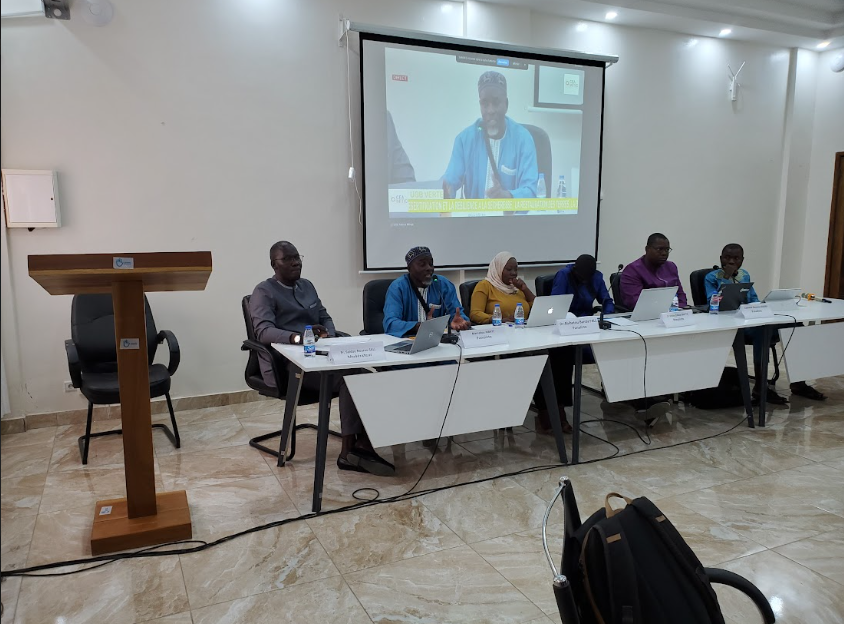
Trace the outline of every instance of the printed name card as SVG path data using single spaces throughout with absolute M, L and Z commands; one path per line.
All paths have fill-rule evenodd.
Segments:
M 740 311 L 745 319 L 753 319 L 772 318 L 774 315 L 773 311 L 767 303 L 751 303 L 747 304 L 740 305 Z
M 691 310 L 680 310 L 682 311 L 668 312 L 660 314 L 660 321 L 666 328 L 689 326 L 696 324 Z
M 563 335 L 582 334 L 597 333 L 600 331 L 597 317 L 590 316 L 588 317 L 580 317 L 561 319 L 556 320 L 556 326 L 558 334 Z
M 459 337 L 461 346 L 466 349 L 508 344 L 510 331 L 505 327 L 497 327 L 490 326 L 482 328 L 477 328 L 461 331 Z
M 328 357 L 329 361 L 333 364 L 356 363 L 365 362 L 384 359 L 384 347 L 382 342 L 372 341 L 365 342 L 348 342 L 332 344 L 329 346 Z

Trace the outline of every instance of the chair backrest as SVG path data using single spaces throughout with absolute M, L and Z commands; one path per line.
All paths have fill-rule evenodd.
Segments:
M 471 299 L 475 288 L 481 280 L 473 280 L 461 283 L 459 287 L 460 297 L 464 312 L 465 312 L 468 317 L 471 307 Z
M 553 284 L 556 274 L 547 274 L 538 276 L 535 279 L 536 296 L 550 296 L 552 291 Z
M 385 303 L 387 291 L 394 280 L 390 279 L 377 279 L 369 282 L 364 285 L 362 298 L 363 298 L 363 334 L 384 334 L 383 323 L 384 314 L 383 311 Z
M 621 281 L 618 277 L 618 272 L 613 272 L 610 276 L 610 283 L 612 286 L 612 295 L 613 299 L 616 304 L 616 307 L 624 307 L 624 304 L 621 298 L 621 287 L 620 283 Z
M 256 352 L 249 349 L 249 357 L 246 365 L 245 374 L 246 383 L 251 387 L 250 378 L 255 377 L 261 378 L 261 373 L 259 360 Z M 250 295 L 247 295 L 242 298 L 242 309 L 246 331 L 247 339 L 257 341 L 252 320 L 251 314 L 249 310 Z
M 698 306 L 707 304 L 708 303 L 705 290 L 705 278 L 708 273 L 719 268 L 718 266 L 712 266 L 714 267 L 695 270 L 690 275 L 690 289 L 694 305 Z
M 73 295 L 71 311 L 71 337 L 76 347 L 83 372 L 94 373 L 113 372 L 117 371 L 117 355 L 115 333 L 115 324 L 112 297 L 110 293 Z M 145 295 L 146 338 L 149 364 L 152 364 L 157 346 L 157 331 L 148 301 Z
M 552 156 L 550 140 L 548 135 L 543 129 L 533 125 L 525 124 L 521 125 L 529 131 L 533 139 L 536 151 L 538 172 L 544 175 L 546 187 L 547 197 L 552 197 L 556 187 L 556 182 L 552 177 Z

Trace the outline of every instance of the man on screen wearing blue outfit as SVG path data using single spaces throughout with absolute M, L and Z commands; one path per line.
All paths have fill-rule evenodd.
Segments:
M 463 188 L 463 198 L 535 198 L 539 175 L 537 166 L 536 149 L 530 131 L 506 116 L 509 104 L 506 79 L 500 72 L 488 71 L 482 74 L 478 82 L 478 88 L 481 117 L 456 137 L 450 161 L 443 177 L 444 195 L 446 199 L 455 198 L 458 190 Z
M 386 297 L 383 324 L 384 332 L 395 337 L 414 335 L 423 321 L 447 315 L 451 318 L 451 328 L 457 331 L 470 328 L 469 320 L 461 310 L 460 304 L 454 285 L 444 277 L 434 275 L 434 267 L 432 254 L 429 248 L 420 246 L 410 249 L 405 257 L 408 273 L 397 279 L 390 285 Z

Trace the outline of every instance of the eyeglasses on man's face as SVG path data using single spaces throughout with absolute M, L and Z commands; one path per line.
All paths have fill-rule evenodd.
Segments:
M 301 262 L 304 258 L 304 256 L 300 254 L 296 254 L 294 255 L 285 255 L 281 257 L 280 262 L 287 264 L 292 264 L 297 262 Z
M 666 255 L 670 254 L 673 250 L 671 247 L 663 246 L 651 246 L 650 248 L 652 249 L 659 254 L 666 254 Z

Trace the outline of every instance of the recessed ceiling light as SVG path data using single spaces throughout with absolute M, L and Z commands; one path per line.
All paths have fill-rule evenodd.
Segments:
M 615 19 L 618 15 L 619 14 L 615 11 L 608 11 L 605 16 L 607 20 L 611 20 Z
M 730 35 L 733 31 L 729 28 L 725 28 L 720 31 L 719 35 L 720 37 L 724 37 Z
M 584 22 L 579 22 L 576 26 L 576 30 L 579 32 L 584 32 L 588 29 L 588 25 Z
M 816 48 L 819 49 L 823 49 L 829 46 L 830 45 L 830 41 L 824 41 L 817 44 Z

